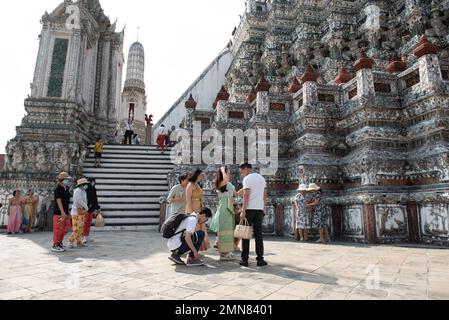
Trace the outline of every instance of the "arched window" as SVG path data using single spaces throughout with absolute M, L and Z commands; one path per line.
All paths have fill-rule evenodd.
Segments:
M 134 121 L 135 109 L 135 103 L 130 103 L 129 106 L 129 119 L 130 121 Z

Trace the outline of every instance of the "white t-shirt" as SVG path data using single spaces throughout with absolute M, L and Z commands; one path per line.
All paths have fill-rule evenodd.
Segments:
M 196 230 L 196 228 L 198 224 L 197 214 L 196 213 L 192 213 L 187 219 L 183 220 L 179 227 L 176 231 L 176 233 L 180 232 L 184 230 L 189 233 L 194 234 Z M 182 233 L 179 234 L 169 239 L 167 245 L 170 251 L 173 251 L 178 249 L 181 247 L 182 243 L 181 236 L 182 238 Z
M 264 197 L 265 191 L 267 184 L 265 178 L 259 174 L 253 173 L 244 178 L 243 182 L 243 186 L 244 190 L 249 189 L 250 191 L 249 201 L 247 210 L 265 210 Z
M 126 130 L 129 131 L 133 131 L 133 125 L 131 123 L 127 122 L 126 121 L 125 126 Z
M 88 207 L 87 194 L 85 190 L 80 188 L 76 188 L 74 192 L 73 199 L 72 209 L 71 212 L 71 216 L 77 216 L 78 214 L 78 208 L 81 209 L 88 210 Z

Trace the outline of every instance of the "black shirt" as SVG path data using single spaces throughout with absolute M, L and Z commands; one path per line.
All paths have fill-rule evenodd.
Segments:
M 89 185 L 87 190 L 88 210 L 89 213 L 93 213 L 94 211 L 99 210 L 101 209 L 99 205 L 98 200 L 97 191 L 95 187 L 91 185 Z
M 66 214 L 69 214 L 69 204 L 71 196 L 70 191 L 60 185 L 58 185 L 54 192 L 55 206 L 54 215 L 57 216 L 61 216 L 62 214 L 57 203 L 57 199 L 61 199 L 63 207 L 64 210 Z

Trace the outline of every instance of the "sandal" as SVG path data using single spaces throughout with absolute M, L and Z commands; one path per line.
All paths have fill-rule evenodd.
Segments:
M 235 260 L 234 255 L 231 253 L 229 253 L 225 255 L 221 255 L 220 257 L 220 261 L 231 261 Z

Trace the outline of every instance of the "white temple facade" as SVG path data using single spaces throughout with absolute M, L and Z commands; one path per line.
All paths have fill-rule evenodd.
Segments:
M 50 13 L 45 12 L 41 20 L 42 28 L 34 75 L 29 94 L 24 103 L 26 114 L 16 130 L 16 135 L 8 143 L 6 150 L 6 170 L 0 174 L 0 203 L 4 204 L 15 189 L 25 190 L 32 189 L 40 199 L 43 212 L 50 210 L 55 179 L 60 172 L 65 171 L 74 177 L 81 175 L 88 148 L 100 136 L 105 141 L 113 141 L 118 119 L 118 112 L 121 106 L 124 31 L 116 32 L 116 26 L 105 14 L 98 0 L 83 0 L 75 1 L 65 0 Z

